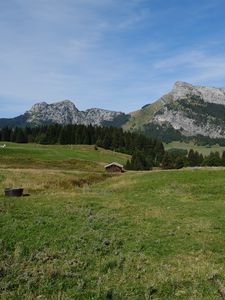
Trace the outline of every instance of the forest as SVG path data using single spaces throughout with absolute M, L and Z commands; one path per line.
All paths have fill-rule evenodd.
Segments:
M 133 155 L 135 159 L 132 160 L 128 167 L 136 170 L 141 169 L 148 170 L 154 166 L 158 166 L 161 164 L 165 152 L 164 147 L 162 142 L 155 139 L 150 138 L 138 133 L 125 132 L 121 128 L 113 127 L 92 126 L 92 125 L 84 126 L 86 125 L 62 125 L 57 124 L 53 125 L 47 125 L 36 127 L 24 127 L 26 128 L 17 127 L 13 129 L 7 127 L 0 129 L 0 135 L 1 141 L 9 141 L 19 143 L 57 144 L 67 145 L 68 144 L 80 144 L 95 145 L 96 150 L 97 152 L 98 147 L 128 154 Z
M 22 127 L 10 128 L 7 127 L 0 129 L 0 140 L 7 142 L 7 141 L 19 143 L 57 144 L 65 145 L 68 144 L 80 144 L 95 145 L 96 152 L 99 146 L 100 147 L 118 152 L 125 153 L 131 155 L 131 159 L 127 161 L 125 168 L 128 170 L 150 170 L 154 167 L 160 167 L 164 169 L 179 169 L 185 167 L 212 166 L 225 166 L 225 151 L 220 156 L 219 152 L 212 152 L 208 155 L 204 156 L 200 153 L 191 149 L 188 151 L 184 149 L 171 149 L 166 152 L 162 142 L 154 138 L 148 137 L 142 134 L 123 131 L 121 128 L 113 127 L 91 126 L 93 125 L 64 125 L 54 124 L 35 127 L 30 127 L 20 128 Z

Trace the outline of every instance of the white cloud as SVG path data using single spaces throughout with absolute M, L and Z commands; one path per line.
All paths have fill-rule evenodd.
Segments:
M 192 82 L 198 82 L 212 80 L 219 80 L 217 79 L 224 80 L 225 78 L 225 55 L 217 54 L 214 53 L 210 54 L 205 51 L 199 50 L 186 50 L 183 52 L 175 55 L 168 58 L 157 61 L 154 65 L 155 70 L 159 72 L 160 70 L 166 72 L 170 73 L 177 72 L 183 72 L 184 76 L 185 77 Z

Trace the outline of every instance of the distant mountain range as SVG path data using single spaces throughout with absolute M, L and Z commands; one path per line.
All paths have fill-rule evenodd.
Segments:
M 185 138 L 198 136 L 216 139 L 225 139 L 225 88 L 221 88 L 198 86 L 194 86 L 188 83 L 179 81 L 174 84 L 172 91 L 162 97 L 158 100 L 151 104 L 147 104 L 139 110 L 128 114 L 96 108 L 89 109 L 85 111 L 79 111 L 72 101 L 66 100 L 51 104 L 45 102 L 37 103 L 29 110 L 22 115 L 15 118 L 7 119 L 0 119 L 0 127 L 26 126 L 27 125 L 32 126 L 56 123 L 62 124 L 109 125 L 122 127 L 126 130 L 142 132 L 149 136 L 158 137 L 165 141 L 178 140 Z
M 120 126 L 127 122 L 129 117 L 125 113 L 112 111 L 96 108 L 88 109 L 85 111 L 79 111 L 74 104 L 74 103 L 69 100 L 66 100 L 55 103 L 49 104 L 45 102 L 38 103 L 32 106 L 32 108 L 24 113 L 24 114 L 14 118 L 7 118 L 0 119 L 0 127 L 4 127 L 6 126 L 10 127 L 21 126 L 36 126 L 46 124 L 52 124 L 56 123 L 61 124 L 79 124 L 90 125 L 88 124 L 97 125 L 105 125 Z

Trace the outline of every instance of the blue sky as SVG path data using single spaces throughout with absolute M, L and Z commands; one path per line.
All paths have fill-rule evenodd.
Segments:
M 0 117 L 13 117 L 23 113 L 31 107 L 35 102 L 45 101 L 50 103 L 70 98 L 80 110 L 95 107 L 128 112 L 136 110 L 148 103 L 152 102 L 171 89 L 175 81 L 181 80 L 200 85 L 225 86 L 225 0 L 219 0 L 78 0 L 0 0 Z

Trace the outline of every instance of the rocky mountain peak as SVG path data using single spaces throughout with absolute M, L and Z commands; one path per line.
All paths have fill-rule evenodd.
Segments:
M 56 102 L 48 105 L 50 106 L 57 107 L 55 108 L 60 107 L 58 108 L 64 107 L 65 109 L 65 107 L 73 111 L 76 110 L 74 111 L 78 111 L 78 110 L 75 105 L 71 100 L 62 100 L 64 101 Z
M 166 94 L 150 105 L 146 105 L 140 110 L 133 114 L 126 125 L 126 129 L 142 131 L 151 136 L 160 137 L 166 141 L 170 141 L 183 136 L 187 137 L 200 136 L 215 138 L 225 138 L 225 88 L 221 88 L 202 86 L 196 86 L 186 82 L 181 81 L 177 81 L 170 92 Z
M 195 87 L 191 84 L 181 81 L 176 81 L 174 85 L 171 93 L 172 93 L 173 98 L 175 101 L 180 99 L 182 98 L 184 99 L 188 97 L 193 96 L 201 97 L 201 93 L 198 91 L 197 87 Z
M 188 98 L 192 97 L 195 98 L 199 98 L 208 103 L 213 103 L 225 105 L 225 88 L 221 88 L 202 86 L 195 86 L 191 84 L 181 81 L 177 81 L 174 85 L 171 94 L 172 92 L 173 99 L 176 100 Z
M 34 104 L 28 112 L 29 113 L 31 114 L 34 113 L 48 112 L 52 110 L 59 109 L 65 109 L 73 111 L 75 110 L 79 111 L 78 110 L 75 106 L 73 102 L 69 100 L 65 100 L 57 102 L 51 104 L 45 103 L 47 102 L 42 102 Z
M 176 130 L 181 131 L 183 135 L 190 136 L 200 135 L 203 136 L 208 136 L 212 138 L 221 138 L 225 137 L 225 88 L 219 88 L 203 86 L 197 86 L 181 81 L 176 81 L 170 94 L 172 100 L 161 107 L 159 111 L 154 114 L 154 122 L 161 124 L 169 124 Z
M 79 111 L 71 100 L 65 100 L 49 104 L 45 102 L 38 103 L 32 106 L 32 108 L 26 112 L 27 120 L 28 123 L 36 124 L 37 125 L 45 123 L 71 124 L 100 125 L 106 122 L 112 122 L 113 124 L 115 118 L 122 117 L 126 115 L 124 113 L 120 112 L 111 111 L 97 108 L 89 109 L 85 111 Z
M 30 123 L 38 124 L 45 123 L 60 123 L 58 124 L 70 123 L 73 121 L 73 117 L 75 112 L 78 112 L 78 110 L 75 106 L 74 103 L 69 100 L 63 100 L 65 101 L 55 102 L 57 103 L 48 104 L 45 102 L 37 103 L 28 111 L 26 113 L 28 117 L 27 122 Z
M 30 112 L 34 112 L 34 113 L 44 109 L 49 105 L 45 102 L 39 102 L 41 103 L 37 103 L 33 105 L 29 111 Z
M 185 88 L 191 88 L 195 87 L 191 84 L 183 81 L 176 81 L 174 84 L 173 89 L 183 88 L 187 87 Z

